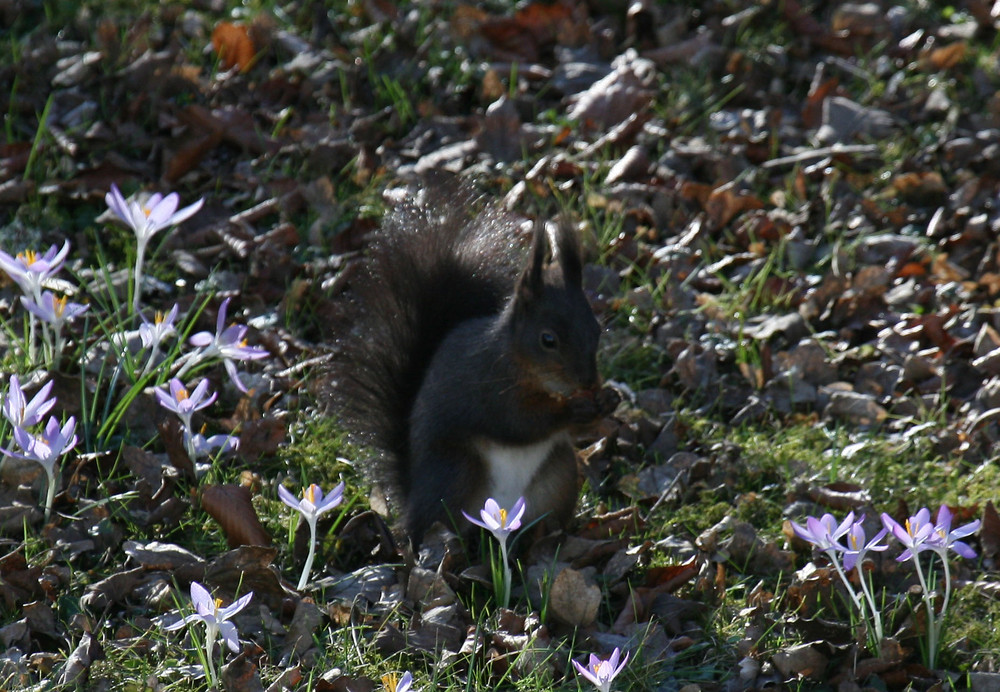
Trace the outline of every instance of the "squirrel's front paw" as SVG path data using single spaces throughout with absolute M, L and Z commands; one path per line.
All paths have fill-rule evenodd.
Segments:
M 610 387 L 604 387 L 595 394 L 595 402 L 598 408 L 598 417 L 603 417 L 609 415 L 614 412 L 621 400 L 621 396 L 618 391 Z
M 589 390 L 577 394 L 570 398 L 569 402 L 571 418 L 575 424 L 586 424 L 613 412 L 621 398 L 616 390 L 609 388 L 603 388 L 597 391 Z

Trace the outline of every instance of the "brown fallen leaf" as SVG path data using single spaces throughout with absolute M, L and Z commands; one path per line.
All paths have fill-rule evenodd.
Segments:
M 239 440 L 239 455 L 250 463 L 264 455 L 275 453 L 286 438 L 286 425 L 280 420 L 272 416 L 267 416 L 244 424 L 241 430 Z
M 983 513 L 982 522 L 979 534 L 979 539 L 982 549 L 983 557 L 991 559 L 996 563 L 1000 558 L 1000 513 L 998 513 L 992 501 L 986 504 Z
M 822 677 L 829 659 L 817 649 L 813 642 L 799 645 L 788 647 L 775 653 L 772 659 L 775 665 L 786 679 L 793 678 L 797 676 L 810 677 L 818 679 Z M 814 643 L 822 646 L 823 642 Z
M 214 49 L 219 56 L 222 67 L 227 70 L 237 65 L 241 72 L 247 72 L 251 66 L 256 53 L 256 49 L 246 26 L 227 22 L 220 22 L 213 31 L 211 40 Z
M 0 589 L 0 601 L 9 612 L 23 603 L 42 597 L 44 593 L 39 578 L 43 570 L 42 566 L 38 565 L 29 567 L 21 548 L 0 557 L 0 582 L 4 583 L 4 588 Z
M 376 682 L 369 678 L 363 677 L 356 678 L 343 675 L 339 675 L 330 680 L 323 678 L 319 678 L 314 689 L 318 692 L 373 692 L 377 689 L 383 689 L 382 685 L 376 686 Z
M 194 466 L 184 446 L 180 424 L 176 418 L 171 417 L 166 419 L 157 425 L 158 432 L 166 450 L 167 456 L 171 464 L 188 478 L 192 480 L 196 478 Z
M 550 611 L 556 619 L 566 624 L 577 627 L 584 627 L 594 623 L 601 601 L 601 591 L 597 584 L 587 580 L 581 572 L 568 568 L 558 574 L 552 584 L 549 601 Z
M 839 85 L 839 78 L 833 77 L 822 82 L 809 92 L 801 114 L 803 126 L 809 129 L 813 129 L 818 128 L 822 121 L 823 103 L 827 97 L 833 95 Z
M 92 663 L 105 657 L 104 650 L 97 637 L 87 631 L 83 636 L 80 642 L 68 658 L 59 681 L 60 686 L 72 687 L 74 682 L 81 682 L 86 680 L 86 675 Z
M 928 198 L 939 199 L 946 195 L 948 190 L 940 173 L 933 171 L 924 171 L 922 172 L 909 172 L 895 176 L 892 181 L 892 187 L 903 200 L 928 203 Z
M 247 488 L 235 485 L 208 485 L 203 487 L 200 498 L 202 507 L 219 524 L 226 536 L 228 545 L 233 548 L 244 545 L 259 546 L 267 546 L 271 544 L 271 538 L 261 523 L 253 506 L 251 495 Z
M 139 567 L 126 571 L 119 571 L 104 579 L 89 586 L 80 600 L 81 607 L 94 614 L 100 614 L 112 605 L 120 603 L 141 583 L 147 573 L 146 567 Z
M 718 228 L 724 226 L 738 214 L 744 211 L 763 208 L 763 201 L 754 196 L 738 190 L 734 184 L 730 183 L 712 190 L 704 204 L 704 208 L 709 217 Z
M 204 572 L 204 584 L 217 587 L 234 600 L 239 595 L 253 590 L 255 603 L 262 603 L 273 609 L 278 609 L 290 598 L 295 597 L 295 592 L 284 584 L 274 562 L 277 555 L 277 548 L 262 546 L 242 546 L 220 555 L 209 563 Z
M 835 482 L 819 487 L 811 487 L 808 492 L 808 496 L 813 502 L 837 511 L 845 511 L 857 509 L 871 501 L 870 494 L 866 489 L 859 485 L 845 482 Z
M 953 68 L 963 61 L 968 53 L 969 48 L 966 41 L 959 41 L 948 45 L 932 49 L 922 57 L 921 61 L 926 68 L 932 70 L 943 70 Z
M 644 586 L 672 592 L 691 579 L 698 573 L 698 566 L 694 557 L 682 564 L 674 564 L 662 567 L 652 567 L 647 570 L 644 582 Z
M 204 158 L 222 142 L 222 132 L 213 131 L 188 140 L 185 144 L 165 158 L 165 165 L 163 173 L 164 180 L 169 183 L 173 183 L 198 166 Z
M 253 653 L 254 645 L 247 644 L 238 656 L 223 667 L 221 673 L 221 681 L 225 690 L 232 692 L 258 692 L 263 689 L 259 673 L 259 668 L 255 660 L 264 652 L 262 651 L 255 656 L 248 655 L 247 648 Z

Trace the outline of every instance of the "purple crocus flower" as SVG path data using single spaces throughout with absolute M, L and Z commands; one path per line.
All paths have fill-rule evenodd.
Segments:
M 148 321 L 145 317 L 140 314 L 141 324 L 137 331 L 144 349 L 156 348 L 169 336 L 177 332 L 174 325 L 178 312 L 178 305 L 174 304 L 171 310 L 165 314 L 160 311 L 156 311 L 152 322 Z
M 4 417 L 16 428 L 28 428 L 32 427 L 41 421 L 43 416 L 53 407 L 56 402 L 55 398 L 48 398 L 55 383 L 51 380 L 41 387 L 32 399 L 28 402 L 19 382 L 17 375 L 12 374 L 10 378 L 8 392 L 2 407 Z
M 951 526 L 953 515 L 950 509 L 945 505 L 940 505 L 933 533 L 928 541 L 929 547 L 939 552 L 943 560 L 946 559 L 946 553 L 949 549 L 968 559 L 976 558 L 976 552 L 966 543 L 958 539 L 966 537 L 978 530 L 980 526 L 980 520 L 976 520 L 956 529 L 952 530 Z
M 111 210 L 134 231 L 137 241 L 137 249 L 134 276 L 133 312 L 139 312 L 140 299 L 142 290 L 142 272 L 146 247 L 150 239 L 161 229 L 176 225 L 187 219 L 200 209 L 204 200 L 200 199 L 196 202 L 178 211 L 179 197 L 176 192 L 164 196 L 159 193 L 151 195 L 142 203 L 126 200 L 116 185 L 112 183 L 110 192 L 106 194 L 105 200 Z
M 620 651 L 616 646 L 608 660 L 601 659 L 594 654 L 590 654 L 588 664 L 584 666 L 573 659 L 573 665 L 581 675 L 594 684 L 600 692 L 610 692 L 612 682 L 625 666 L 629 658 L 628 652 L 619 663 Z
M 904 526 L 898 523 L 886 513 L 881 514 L 883 525 L 907 548 L 896 560 L 902 562 L 918 555 L 922 551 L 931 547 L 929 543 L 935 534 L 935 527 L 930 520 L 930 511 L 926 508 L 921 508 L 917 513 L 906 520 Z
M 206 656 L 209 666 L 207 673 L 213 686 L 216 680 L 213 661 L 213 650 L 216 639 L 221 635 L 228 648 L 235 653 L 239 651 L 238 631 L 234 623 L 228 621 L 249 604 L 254 592 L 249 592 L 228 606 L 221 607 L 221 599 L 213 599 L 210 593 L 200 583 L 192 581 L 190 588 L 191 600 L 196 612 L 163 628 L 167 631 L 173 631 L 193 622 L 203 622 L 206 626 L 205 644 Z
M 480 511 L 481 521 L 474 518 L 462 511 L 467 520 L 491 532 L 500 543 L 505 543 L 508 535 L 513 531 L 519 528 L 521 524 L 521 520 L 526 508 L 525 499 L 521 496 L 514 504 L 509 513 L 506 509 L 502 508 L 494 498 L 488 498 Z
M 75 432 L 75 418 L 71 416 L 61 427 L 58 418 L 50 417 L 42 434 L 35 435 L 19 427 L 14 427 L 13 438 L 17 445 L 23 451 L 19 453 L 0 448 L 7 455 L 18 458 L 38 462 L 51 475 L 54 469 L 55 462 L 65 453 L 76 445 L 77 439 Z
M 494 564 L 494 585 L 503 608 L 507 608 L 509 604 L 512 575 L 511 570 L 507 557 L 507 538 L 510 533 L 521 526 L 521 520 L 526 508 L 524 497 L 519 497 L 512 507 L 510 513 L 505 509 L 493 498 L 488 498 L 480 511 L 481 521 L 470 516 L 463 509 L 462 514 L 472 523 L 489 531 L 496 539 L 500 547 L 500 571 Z M 498 578 L 502 579 L 501 583 L 497 583 Z
M 190 394 L 181 381 L 177 378 L 172 378 L 168 384 L 169 391 L 163 387 L 158 387 L 153 392 L 162 406 L 173 412 L 181 418 L 184 428 L 191 431 L 191 419 L 194 412 L 202 409 L 212 404 L 217 397 L 216 393 L 207 394 L 208 386 L 208 379 L 203 379 Z
M 59 330 L 65 322 L 85 313 L 89 306 L 71 302 L 64 298 L 56 297 L 51 291 L 45 291 L 37 301 L 25 296 L 21 296 L 21 301 L 25 308 L 44 322 L 53 325 Z
M 12 457 L 35 462 L 41 465 L 47 476 L 47 491 L 45 505 L 45 519 L 49 518 L 55 492 L 55 466 L 60 457 L 73 448 L 77 442 L 75 431 L 75 418 L 71 416 L 62 427 L 56 417 L 50 417 L 42 434 L 36 436 L 20 427 L 14 427 L 13 439 L 21 451 L 16 452 L 0 447 L 0 452 Z
M 219 309 L 215 334 L 205 331 L 194 334 L 189 340 L 191 344 L 202 349 L 201 353 L 197 354 L 196 361 L 202 361 L 214 357 L 222 358 L 226 370 L 234 384 L 240 391 L 246 393 L 248 389 L 240 382 L 234 360 L 252 360 L 265 357 L 269 354 L 265 349 L 248 345 L 245 337 L 248 330 L 247 326 L 234 324 L 226 327 L 226 317 L 230 298 L 226 298 L 221 304 Z
M 864 514 L 860 519 L 852 524 L 847 534 L 846 547 L 843 557 L 844 570 L 849 571 L 857 564 L 863 563 L 865 554 L 870 551 L 885 551 L 889 545 L 879 543 L 888 532 L 885 528 L 878 532 L 871 540 L 866 542 L 866 533 L 863 527 Z
M 382 676 L 381 680 L 383 684 L 383 688 L 385 692 L 410 692 L 413 680 L 412 674 L 407 670 L 400 679 L 396 674 L 387 674 Z
M 41 299 L 41 291 L 43 284 L 60 270 L 70 249 L 70 242 L 66 240 L 60 249 L 53 244 L 46 253 L 40 256 L 32 250 L 27 250 L 14 256 L 0 250 L 0 266 L 18 285 L 24 294 L 36 300 Z
M 183 432 L 185 446 L 192 458 L 196 459 L 207 456 L 218 450 L 222 453 L 228 453 L 237 449 L 239 441 L 236 437 L 224 434 L 218 434 L 206 437 L 200 433 L 192 434 L 186 427 Z
M 178 193 L 170 193 L 165 196 L 159 193 L 152 194 L 142 202 L 126 200 L 115 183 L 112 183 L 110 192 L 106 194 L 105 200 L 109 208 L 125 223 L 133 230 L 140 244 L 144 245 L 158 232 L 164 228 L 180 224 L 198 211 L 205 201 L 201 198 L 196 202 L 177 211 L 180 199 Z
M 278 485 L 278 494 L 283 503 L 299 512 L 310 528 L 310 539 L 309 550 L 306 561 L 297 586 L 297 590 L 301 590 L 306 586 L 315 555 L 316 531 L 318 518 L 324 513 L 337 506 L 342 502 L 345 485 L 343 481 L 326 495 L 318 485 L 312 483 L 304 490 L 302 499 L 298 499 L 282 485 Z
M 299 512 L 308 521 L 314 524 L 322 514 L 339 505 L 342 501 L 345 484 L 342 482 L 326 495 L 317 484 L 310 484 L 303 492 L 303 497 L 298 499 L 282 485 L 278 485 L 278 494 L 283 503 Z
M 802 539 L 812 544 L 832 557 L 836 553 L 846 551 L 845 547 L 838 541 L 847 534 L 855 522 L 852 510 L 839 525 L 834 517 L 828 512 L 818 519 L 812 516 L 806 517 L 806 526 L 804 527 L 795 522 L 791 522 L 794 533 Z

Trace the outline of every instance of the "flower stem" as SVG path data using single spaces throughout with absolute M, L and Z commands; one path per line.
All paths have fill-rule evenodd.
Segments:
M 46 523 L 49 521 L 54 498 L 55 488 L 55 478 L 54 471 L 45 466 L 44 468 L 47 478 L 47 483 L 46 498 L 44 512 L 44 519 Z
M 37 345 L 36 324 L 37 318 L 34 313 L 29 313 L 29 326 L 28 349 L 28 359 L 34 366 Z
M 218 679 L 215 669 L 213 657 L 213 651 L 217 630 L 209 624 L 206 634 L 205 646 L 206 658 L 206 673 L 211 687 L 215 687 Z
M 316 520 L 309 521 L 310 531 L 309 551 L 296 589 L 300 591 L 306 586 L 313 563 L 315 555 L 316 533 Z
M 137 314 L 139 310 L 142 286 L 142 273 L 146 243 L 144 240 L 139 240 L 137 244 L 137 249 L 136 260 L 133 278 L 134 287 L 133 288 L 132 315 Z
M 508 558 L 506 540 L 504 539 L 499 541 L 501 550 L 501 557 L 503 574 L 502 598 L 501 602 L 504 609 L 509 607 L 510 594 L 511 590 L 512 573 L 508 562 Z
M 863 566 L 859 561 L 857 567 L 858 571 L 858 575 L 862 590 L 867 601 L 872 618 L 872 622 L 875 630 L 876 641 L 880 643 L 883 638 L 883 627 L 880 612 L 876 606 L 870 586 L 865 578 Z M 871 652 L 877 654 L 877 650 Z
M 145 365 L 139 376 L 135 380 L 145 376 L 154 368 L 159 352 L 159 342 L 154 342 L 152 346 Z
M 928 588 L 920 562 L 918 554 L 913 555 L 918 578 L 922 588 L 922 595 L 927 613 L 927 641 L 928 645 L 927 660 L 927 667 L 933 670 L 936 662 L 937 644 L 937 640 L 938 630 L 933 607 L 933 595 Z

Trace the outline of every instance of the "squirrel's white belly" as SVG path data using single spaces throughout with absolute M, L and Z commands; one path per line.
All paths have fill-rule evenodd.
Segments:
M 539 469 L 549 456 L 554 446 L 566 438 L 565 432 L 560 432 L 534 444 L 519 446 L 506 445 L 490 440 L 479 440 L 476 444 L 477 450 L 484 459 L 489 479 L 489 493 L 503 508 L 510 508 L 518 498 L 526 495 L 529 485 Z

